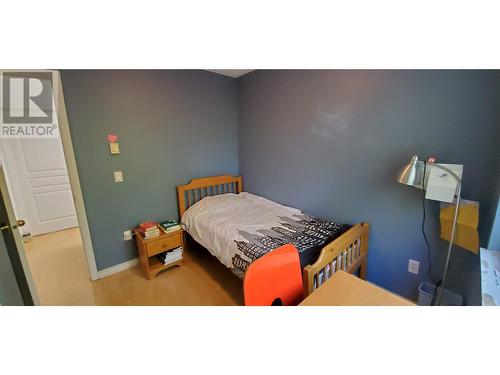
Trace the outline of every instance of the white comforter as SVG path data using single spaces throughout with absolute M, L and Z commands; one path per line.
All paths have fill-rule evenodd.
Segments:
M 244 261 L 249 262 L 253 260 L 238 250 L 237 241 L 251 242 L 252 237 L 264 236 L 273 227 L 280 227 L 284 217 L 288 217 L 298 221 L 305 217 L 300 210 L 278 204 L 267 199 L 245 192 L 238 194 L 223 194 L 204 198 L 189 208 L 184 214 L 181 220 L 182 227 L 200 244 L 205 247 L 227 267 L 234 269 L 233 259 L 237 254 Z

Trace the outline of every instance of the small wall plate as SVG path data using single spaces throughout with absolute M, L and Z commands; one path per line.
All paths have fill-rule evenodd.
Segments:
M 110 152 L 112 155 L 116 155 L 120 154 L 119 144 L 117 143 L 109 143 L 110 151 Z

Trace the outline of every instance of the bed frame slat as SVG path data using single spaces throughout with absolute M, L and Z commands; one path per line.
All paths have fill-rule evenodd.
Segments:
M 336 239 L 323 248 L 318 259 L 314 264 L 306 266 L 303 270 L 304 294 L 308 295 L 321 286 L 326 280 L 326 278 L 321 282 L 320 272 L 325 273 L 325 268 L 327 264 L 331 264 L 330 275 L 341 270 L 354 274 L 359 268 L 359 278 L 366 279 L 369 225 L 366 223 L 360 223 L 355 225 Z
M 181 219 L 185 211 L 196 202 L 207 196 L 211 196 L 218 195 L 230 192 L 230 186 L 233 185 L 233 193 L 241 193 L 243 190 L 242 176 L 238 176 L 234 177 L 229 175 L 218 176 L 193 179 L 189 184 L 177 186 L 179 214 Z M 205 194 L 203 197 L 202 190 L 205 189 Z M 198 194 L 197 196 L 196 190 L 198 190 Z M 191 198 L 191 193 L 194 196 Z

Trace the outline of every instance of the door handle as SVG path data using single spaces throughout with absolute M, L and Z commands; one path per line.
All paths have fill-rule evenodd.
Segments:
M 19 227 L 23 227 L 25 225 L 25 221 L 21 219 L 19 220 L 17 220 L 15 225 L 13 225 L 12 229 L 15 229 Z M 10 229 L 10 225 L 6 224 L 2 222 L 0 225 L 0 230 L 3 231 L 7 231 Z

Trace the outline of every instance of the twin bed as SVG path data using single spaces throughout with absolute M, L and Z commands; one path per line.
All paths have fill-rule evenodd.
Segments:
M 246 269 L 251 262 L 263 256 L 274 249 L 287 243 L 293 243 L 298 250 L 303 272 L 304 295 L 309 295 L 337 271 L 342 270 L 352 273 L 359 272 L 359 276 L 364 280 L 366 273 L 368 242 L 368 223 L 362 223 L 351 226 L 311 217 L 298 210 L 243 191 L 242 178 L 227 175 L 194 179 L 189 184 L 177 186 L 179 210 L 182 226 L 188 234 L 240 278 L 244 277 Z

